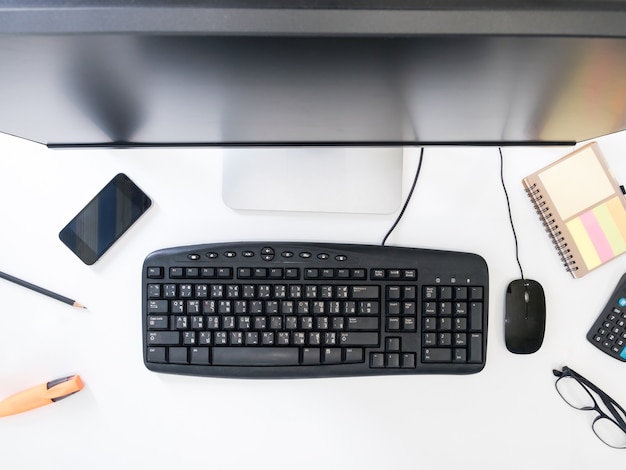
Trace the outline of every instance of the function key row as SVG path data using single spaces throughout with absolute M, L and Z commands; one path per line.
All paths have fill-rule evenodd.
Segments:
M 371 272 L 370 278 L 375 281 L 380 280 L 394 280 L 417 281 L 417 269 L 372 269 Z
M 367 269 L 342 269 L 324 268 L 320 269 L 314 268 L 305 269 L 305 279 L 367 279 Z M 370 281 L 388 280 L 415 281 L 417 278 L 417 270 L 413 269 L 370 269 Z
M 237 279 L 286 279 L 293 280 L 300 279 L 302 274 L 300 268 L 241 267 L 234 269 L 230 267 L 170 267 L 168 273 L 170 279 L 233 279 L 236 275 Z M 311 280 L 327 279 L 358 280 L 367 280 L 367 269 L 357 268 L 308 268 L 303 270 L 304 279 Z M 386 280 L 415 281 L 417 277 L 417 269 L 371 269 L 370 274 L 370 280 Z M 165 279 L 164 267 L 147 267 L 147 278 L 152 279 Z

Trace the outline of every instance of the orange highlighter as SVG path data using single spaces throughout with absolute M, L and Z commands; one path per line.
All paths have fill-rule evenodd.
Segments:
M 56 402 L 73 394 L 83 389 L 83 383 L 78 374 L 48 382 L 17 393 L 0 402 L 0 417 L 4 417 L 23 412 Z

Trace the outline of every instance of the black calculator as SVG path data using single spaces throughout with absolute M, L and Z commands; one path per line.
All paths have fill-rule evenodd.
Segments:
M 624 274 L 615 289 L 608 302 L 587 334 L 587 339 L 599 349 L 609 355 L 621 361 L 626 362 L 626 274 Z

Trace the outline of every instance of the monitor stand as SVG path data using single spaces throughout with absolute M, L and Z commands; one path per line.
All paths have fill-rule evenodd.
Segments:
M 223 199 L 226 205 L 235 210 L 327 212 L 377 214 L 388 214 L 397 210 L 401 204 L 403 148 L 307 147 L 265 147 L 261 148 L 248 148 L 224 149 L 223 170 Z

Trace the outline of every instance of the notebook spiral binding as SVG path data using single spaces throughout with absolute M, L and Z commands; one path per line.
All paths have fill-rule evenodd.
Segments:
M 524 188 L 542 222 L 546 231 L 550 237 L 555 248 L 558 252 L 567 272 L 572 272 L 578 270 L 575 259 L 569 248 L 555 219 L 550 211 L 550 208 L 546 206 L 546 201 L 544 201 L 539 189 L 537 188 L 537 184 L 533 184 L 531 187 Z

